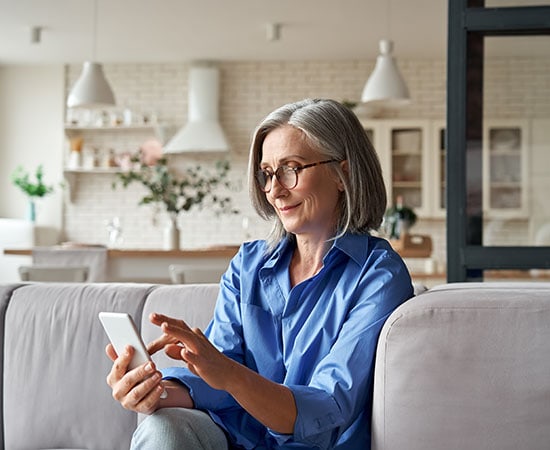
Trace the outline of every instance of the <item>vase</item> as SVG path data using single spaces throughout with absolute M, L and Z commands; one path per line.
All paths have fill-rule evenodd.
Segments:
M 28 202 L 27 209 L 27 219 L 32 222 L 36 222 L 36 203 L 34 199 L 30 197 Z
M 179 249 L 180 239 L 180 233 L 177 222 L 177 214 L 170 214 L 169 219 L 164 229 L 163 244 L 163 250 L 175 250 Z

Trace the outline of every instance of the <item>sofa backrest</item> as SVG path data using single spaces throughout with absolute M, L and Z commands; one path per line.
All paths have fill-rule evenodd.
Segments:
M 435 287 L 401 305 L 387 320 L 379 338 L 375 367 L 372 431 L 372 450 L 456 449 L 515 450 L 548 449 L 550 444 L 550 283 L 457 283 Z
M 4 327 L 4 368 L 3 391 L 4 448 L 11 450 L 49 448 L 87 448 L 120 449 L 129 448 L 131 436 L 137 422 L 137 415 L 124 409 L 114 401 L 105 380 L 112 365 L 103 351 L 108 342 L 97 317 L 100 311 L 112 311 L 129 312 L 140 324 L 144 303 L 153 286 L 124 284 L 66 284 L 49 283 L 23 285 L 14 290 L 7 304 Z

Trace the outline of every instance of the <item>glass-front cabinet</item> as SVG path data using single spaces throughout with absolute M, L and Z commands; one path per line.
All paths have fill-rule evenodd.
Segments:
M 401 197 L 403 204 L 413 209 L 419 217 L 429 217 L 432 212 L 429 187 L 431 183 L 430 164 L 430 148 L 429 121 L 405 120 L 371 120 L 362 122 L 379 156 L 385 180 L 388 199 L 388 204 L 395 204 L 398 197 Z
M 419 217 L 430 218 L 444 218 L 446 214 L 447 187 L 446 178 L 446 120 L 363 120 L 362 122 L 379 155 L 384 175 L 389 204 L 395 203 L 398 196 L 401 196 L 404 205 L 411 207 Z M 528 216 L 528 193 L 527 182 L 528 164 L 527 157 L 528 149 L 529 125 L 527 120 L 519 119 L 489 119 L 484 122 L 483 134 L 483 204 L 485 218 L 523 218 Z
M 526 186 L 528 166 L 527 162 L 528 128 L 526 120 L 504 119 L 502 120 L 486 120 L 483 129 L 483 202 L 484 212 L 493 217 L 502 217 L 519 218 L 528 216 L 528 194 Z

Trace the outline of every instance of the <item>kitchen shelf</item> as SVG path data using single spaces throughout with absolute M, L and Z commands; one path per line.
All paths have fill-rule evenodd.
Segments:
M 144 124 L 122 125 L 91 126 L 83 126 L 68 124 L 66 124 L 64 128 L 66 132 L 83 132 L 90 131 L 94 132 L 99 131 L 143 131 L 161 129 L 164 125 L 156 124 Z
M 70 168 L 65 168 L 64 171 L 65 174 L 73 173 L 74 174 L 114 174 L 119 173 L 123 171 L 122 169 L 117 167 L 111 168 L 95 168 L 91 169 L 81 168 L 74 169 Z
M 115 158 L 123 154 L 131 154 L 137 151 L 144 142 L 150 139 L 157 139 L 162 145 L 170 129 L 168 125 L 157 123 L 149 123 L 125 125 L 107 125 L 103 126 L 85 125 L 78 125 L 67 123 L 64 127 L 66 138 L 66 159 L 63 171 L 68 187 L 68 201 L 72 203 L 80 176 L 111 175 L 124 171 L 119 167 L 111 167 L 103 166 L 90 168 L 91 164 L 86 158 L 94 158 L 97 165 L 97 160 L 111 156 Z M 80 162 L 73 165 L 69 163 L 71 149 L 78 145 L 81 153 Z

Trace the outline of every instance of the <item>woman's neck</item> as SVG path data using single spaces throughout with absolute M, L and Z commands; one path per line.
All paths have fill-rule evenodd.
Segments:
M 303 281 L 314 276 L 320 271 L 323 266 L 323 259 L 331 246 L 331 242 L 324 240 L 314 243 L 310 241 L 297 239 L 295 250 L 290 262 L 289 271 L 291 286 L 293 287 Z

